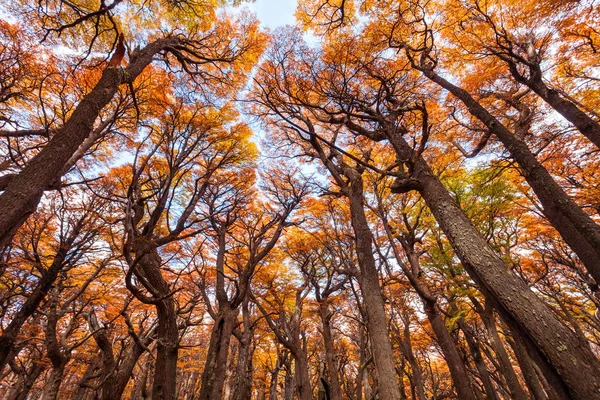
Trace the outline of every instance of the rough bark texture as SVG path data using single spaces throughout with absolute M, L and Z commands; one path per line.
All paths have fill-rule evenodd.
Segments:
M 392 347 L 389 337 L 388 325 L 373 248 L 373 238 L 364 209 L 363 198 L 363 183 L 361 172 L 341 162 L 337 165 L 332 161 L 333 157 L 327 156 L 314 136 L 310 142 L 320 158 L 332 175 L 344 194 L 348 198 L 350 209 L 351 224 L 355 235 L 357 259 L 361 274 L 358 278 L 367 316 L 367 324 L 372 346 L 373 358 L 379 386 L 379 398 L 383 400 L 395 400 L 401 397 L 395 370 Z
M 177 324 L 176 306 L 169 286 L 161 273 L 161 259 L 157 251 L 149 240 L 144 237 L 135 238 L 133 246 L 134 251 L 139 258 L 136 274 L 143 279 L 149 290 L 155 297 L 154 304 L 156 308 L 158 324 L 157 329 L 157 349 L 152 391 L 152 400 L 176 400 L 176 373 L 179 343 L 179 332 Z
M 525 178 L 542 204 L 544 214 L 560 234 L 565 241 L 578 256 L 597 283 L 600 282 L 600 227 L 565 193 L 548 172 L 540 163 L 524 142 L 520 140 L 499 121 L 493 116 L 466 91 L 443 78 L 430 69 L 423 69 L 424 74 L 431 80 L 450 92 L 466 105 L 470 114 L 481 121 L 503 144 L 520 167 Z
M 519 333 L 529 340 L 534 349 L 539 350 L 539 354 L 556 373 L 574 398 L 594 398 L 600 395 L 600 364 L 587 345 L 578 340 L 576 336 L 555 317 L 550 309 L 526 286 L 524 282 L 510 272 L 500 257 L 494 252 L 454 201 L 440 181 L 432 173 L 424 160 L 419 157 L 414 166 L 412 175 L 419 183 L 419 190 L 438 223 L 448 238 L 466 270 L 487 298 L 492 301 L 496 309 L 517 328 Z M 410 159 L 413 149 L 399 136 L 389 136 L 401 159 Z
M 161 39 L 150 44 L 142 50 L 135 54 L 135 60 L 131 62 L 129 66 L 123 70 L 116 68 L 107 68 L 94 88 L 81 100 L 64 126 L 55 134 L 47 145 L 32 159 L 20 173 L 12 178 L 4 191 L 0 196 L 0 248 L 4 248 L 9 244 L 17 229 L 22 225 L 29 215 L 35 211 L 44 191 L 65 174 L 64 167 L 92 131 L 96 120 L 101 110 L 109 103 L 116 93 L 120 84 L 133 81 L 152 61 L 154 56 L 175 39 Z
M 204 400 L 219 398 L 222 396 L 227 370 L 227 362 L 230 343 L 238 312 L 237 310 L 223 309 L 214 324 L 211 334 L 208 351 L 206 358 L 205 367 L 202 377 L 202 384 L 199 399 Z
M 511 73 L 518 81 L 526 85 L 543 99 L 549 105 L 571 123 L 587 138 L 597 147 L 600 148 L 600 124 L 579 108 L 572 102 L 562 96 L 555 90 L 547 86 L 543 79 L 540 63 L 533 60 L 529 60 L 531 64 L 529 66 L 529 77 L 524 77 L 519 71 L 514 61 L 509 61 L 509 65 Z

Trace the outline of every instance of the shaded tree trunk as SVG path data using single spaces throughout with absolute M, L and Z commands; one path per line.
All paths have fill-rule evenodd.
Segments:
M 319 304 L 319 313 L 322 324 L 323 339 L 325 347 L 326 369 L 326 374 L 329 380 L 329 384 L 331 391 L 331 400 L 340 400 L 342 397 L 341 392 L 341 388 L 338 375 L 338 364 L 335 358 L 334 344 L 331 331 L 331 314 L 327 303 L 327 299 L 323 299 Z
M 600 227 L 565 193 L 548 172 L 540 163 L 524 142 L 520 140 L 498 120 L 493 116 L 465 90 L 451 83 L 437 74 L 432 69 L 423 69 L 423 73 L 431 80 L 450 92 L 466 105 L 470 114 L 479 120 L 501 141 L 512 157 L 519 165 L 525 178 L 542 204 L 544 214 L 560 234 L 565 241 L 578 256 L 596 282 L 600 282 Z
M 224 307 L 214 324 L 211 332 L 211 336 L 203 374 L 202 375 L 202 384 L 199 399 L 206 400 L 217 398 L 221 398 L 226 377 L 228 356 L 231 339 L 237 318 L 238 310 L 233 310 Z
M 45 190 L 59 179 L 65 172 L 65 168 L 72 156 L 93 130 L 94 123 L 100 112 L 113 98 L 119 86 L 123 83 L 131 82 L 153 61 L 153 57 L 165 47 L 176 42 L 175 38 L 159 39 L 148 45 L 143 49 L 132 56 L 132 62 L 123 70 L 116 68 L 106 68 L 97 84 L 79 103 L 64 126 L 55 134 L 47 145 L 33 158 L 19 174 L 13 177 L 0 197 L 0 249 L 5 248 L 10 242 L 16 231 L 35 210 Z
M 399 181 L 393 190 L 400 192 L 417 189 L 419 191 L 452 245 L 466 270 L 478 285 L 483 294 L 490 300 L 506 322 L 513 325 L 521 335 L 529 338 L 531 349 L 539 351 L 539 355 L 555 372 L 570 390 L 574 397 L 585 398 L 593 398 L 600 394 L 600 364 L 586 343 L 581 343 L 574 334 L 557 319 L 549 308 L 528 288 L 524 282 L 510 272 L 502 260 L 489 246 L 451 197 L 446 189 L 433 174 L 423 159 L 419 156 L 414 165 L 411 178 L 415 181 Z M 399 135 L 390 135 L 389 138 L 397 152 L 400 159 L 410 160 L 413 154 L 412 148 Z M 588 370 L 587 379 L 580 371 Z

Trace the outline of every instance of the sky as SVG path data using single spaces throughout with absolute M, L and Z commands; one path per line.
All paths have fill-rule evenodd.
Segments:
M 247 7 L 255 13 L 263 26 L 273 29 L 279 26 L 290 24 L 294 24 L 294 14 L 297 2 L 296 0 L 257 0 L 252 3 L 247 3 Z

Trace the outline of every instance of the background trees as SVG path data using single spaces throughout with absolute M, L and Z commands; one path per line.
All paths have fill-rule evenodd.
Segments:
M 298 1 L 297 26 L 266 33 L 238 1 L 168 2 L 117 0 L 111 2 L 21 1 L 3 9 L 0 30 L 0 289 L 0 395 L 4 398 L 301 399 L 592 399 L 600 396 L 598 252 L 598 147 L 597 6 L 596 2 L 417 1 Z M 309 42 L 301 28 L 314 34 Z

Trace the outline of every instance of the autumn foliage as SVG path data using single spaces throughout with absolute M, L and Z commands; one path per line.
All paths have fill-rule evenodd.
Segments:
M 455 399 L 600 399 L 600 64 L 600 5 L 593 1 L 424 0 L 298 0 L 295 25 L 266 30 L 241 1 L 19 0 L 0 7 L 0 393 L 2 399 L 232 399 L 422 400 Z

